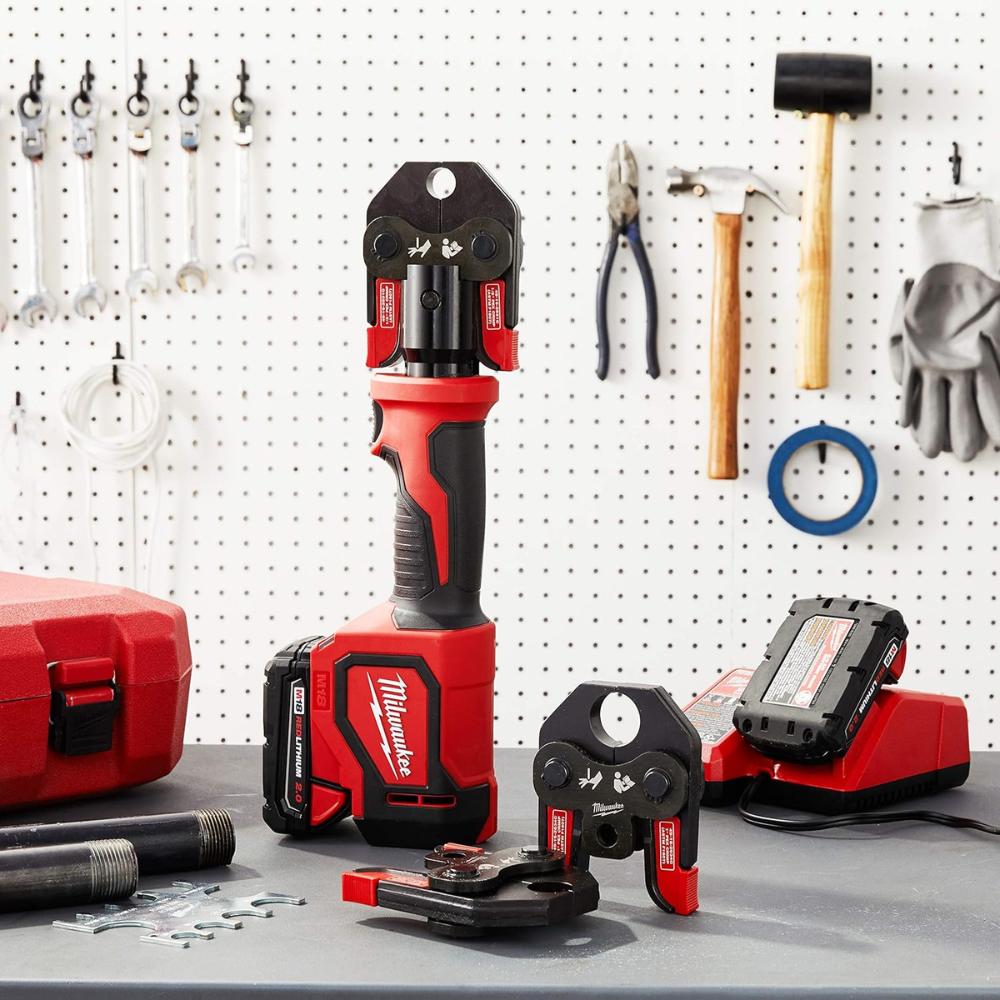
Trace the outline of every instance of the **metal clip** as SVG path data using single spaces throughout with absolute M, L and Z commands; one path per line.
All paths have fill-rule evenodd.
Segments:
M 100 102 L 91 92 L 94 76 L 91 70 L 91 61 L 87 60 L 84 75 L 81 79 L 80 91 L 70 100 L 68 108 L 72 127 L 72 144 L 74 152 L 81 157 L 89 157 L 93 155 L 97 121 L 100 109 Z
M 230 109 L 232 117 L 236 125 L 235 138 L 236 145 L 250 145 L 253 139 L 253 131 L 251 122 L 255 107 L 254 102 L 246 95 L 246 84 L 249 80 L 249 75 L 246 70 L 246 61 L 241 59 L 241 70 L 237 78 L 240 83 L 240 92 L 231 102 Z
M 185 77 L 187 86 L 185 93 L 181 96 L 178 102 L 178 107 L 181 117 L 181 147 L 187 151 L 192 152 L 197 151 L 200 140 L 201 104 L 194 92 L 194 85 L 199 75 L 195 72 L 193 60 L 189 60 L 189 70 Z
M 41 160 L 46 150 L 45 129 L 49 106 L 47 101 L 40 93 L 41 82 L 44 78 L 40 70 L 39 60 L 35 60 L 33 72 L 30 79 L 28 91 L 19 98 L 17 109 L 22 128 L 22 152 L 25 157 L 35 160 Z M 33 113 L 29 109 L 29 104 L 37 108 Z
M 150 127 L 154 102 L 143 91 L 143 86 L 147 76 L 143 68 L 143 59 L 138 59 L 138 72 L 134 75 L 137 85 L 135 93 L 130 95 L 126 103 L 128 122 L 128 149 L 139 156 L 145 156 L 151 148 L 152 136 Z

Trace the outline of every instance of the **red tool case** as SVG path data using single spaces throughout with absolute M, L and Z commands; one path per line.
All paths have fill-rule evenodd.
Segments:
M 191 668 L 191 659 L 185 615 L 179 607 L 129 589 L 64 579 L 46 579 L 0 572 L 0 809 L 100 794 L 154 780 L 170 772 L 181 756 Z

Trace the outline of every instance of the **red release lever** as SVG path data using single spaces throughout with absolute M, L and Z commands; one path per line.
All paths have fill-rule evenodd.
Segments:
M 518 369 L 518 334 L 516 330 L 506 329 L 504 324 L 505 306 L 505 282 L 497 280 L 482 283 L 480 287 L 483 350 L 501 371 L 512 371 Z
M 368 346 L 366 364 L 368 368 L 377 368 L 387 363 L 397 353 L 400 319 L 401 281 L 379 278 L 376 282 L 376 326 L 367 328 Z
M 665 903 L 678 915 L 689 915 L 698 908 L 698 868 L 685 869 L 680 867 L 677 860 L 677 850 L 680 839 L 680 821 L 676 818 L 653 822 L 652 860 L 655 861 L 655 878 L 656 886 Z
M 342 876 L 342 897 L 344 901 L 373 906 L 378 906 L 377 894 L 379 882 L 386 881 L 427 889 L 430 883 L 426 877 L 414 876 L 383 870 L 344 872 Z

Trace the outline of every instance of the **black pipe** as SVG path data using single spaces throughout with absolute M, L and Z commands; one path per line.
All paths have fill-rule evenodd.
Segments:
M 114 839 L 71 844 L 23 848 L 0 852 L 0 913 L 122 899 L 135 892 L 139 871 L 137 857 L 132 844 L 125 840 Z
M 235 834 L 230 814 L 225 810 L 211 809 L 176 813 L 0 828 L 0 849 L 50 846 L 120 838 L 131 842 L 138 858 L 139 871 L 141 875 L 192 870 L 227 865 L 232 861 L 236 846 Z

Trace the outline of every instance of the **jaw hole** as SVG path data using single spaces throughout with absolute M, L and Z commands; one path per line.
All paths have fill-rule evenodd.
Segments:
M 428 193 L 433 197 L 439 200 L 444 200 L 454 193 L 457 183 L 454 173 L 448 167 L 436 167 L 428 174 L 426 185 Z
M 635 703 L 626 695 L 616 692 L 607 695 L 597 701 L 591 709 L 591 728 L 597 739 L 607 747 L 612 748 L 632 743 L 638 734 L 640 726 L 640 715 Z

